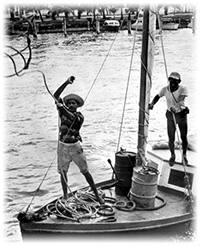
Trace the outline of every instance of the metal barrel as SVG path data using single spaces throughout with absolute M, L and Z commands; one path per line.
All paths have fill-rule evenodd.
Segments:
M 133 168 L 132 185 L 130 191 L 130 200 L 134 201 L 136 203 L 136 207 L 145 208 L 153 208 L 155 205 L 155 198 L 157 194 L 157 187 L 158 173 L 152 172 L 150 171 L 146 173 L 141 166 L 140 166 Z
M 125 196 L 129 193 L 131 186 L 131 180 L 133 172 L 133 167 L 135 167 L 136 159 L 136 154 L 133 152 L 124 151 L 120 151 L 115 154 L 115 171 L 117 176 L 120 181 L 116 186 L 115 189 L 116 194 L 118 195 Z

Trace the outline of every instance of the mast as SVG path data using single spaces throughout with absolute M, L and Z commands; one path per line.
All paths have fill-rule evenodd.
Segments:
M 137 157 L 136 165 L 140 165 L 144 164 L 145 156 L 146 152 L 146 148 L 148 133 L 149 115 L 149 111 L 148 107 L 150 99 L 151 81 L 152 71 L 153 67 L 154 53 L 154 41 L 156 22 L 156 8 L 152 6 L 144 6 L 143 23 L 142 45 L 141 60 L 141 64 L 140 85 L 139 108 L 138 136 Z

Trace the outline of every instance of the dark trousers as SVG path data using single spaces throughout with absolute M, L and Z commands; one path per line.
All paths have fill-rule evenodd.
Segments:
M 180 135 L 182 142 L 182 146 L 184 156 L 185 155 L 187 151 L 188 143 L 187 136 L 188 128 L 187 119 L 187 115 L 185 115 L 182 112 L 174 114 L 175 116 L 177 126 L 178 125 L 180 131 Z M 175 133 L 176 129 L 172 113 L 168 109 L 166 113 L 167 123 L 167 129 L 169 141 L 168 143 L 171 154 L 174 154 L 174 149 Z

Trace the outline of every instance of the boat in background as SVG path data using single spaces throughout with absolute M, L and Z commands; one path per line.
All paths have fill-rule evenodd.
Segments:
M 161 21 L 161 29 L 164 30 L 177 30 L 179 27 L 179 23 L 177 23 L 166 21 Z M 143 29 L 143 19 L 141 18 L 139 18 L 136 22 L 131 25 L 131 27 L 133 30 L 142 31 Z
M 136 20 L 136 22 L 131 25 L 131 29 L 141 31 L 143 30 L 143 19 L 144 18 L 140 17 Z
M 161 15 L 161 19 L 165 22 L 165 20 L 170 19 L 170 22 L 177 23 L 179 23 L 179 27 L 177 28 L 187 28 L 188 26 L 191 22 L 191 20 L 195 13 L 195 9 L 194 12 L 179 12 L 169 13 L 166 15 Z
M 110 31 L 117 32 L 119 31 L 120 24 L 119 21 L 115 20 L 106 20 L 103 25 L 103 27 L 104 27 L 106 31 Z
M 179 27 L 179 23 L 172 22 L 171 19 L 172 18 L 165 18 L 165 20 L 162 20 L 161 18 L 161 29 L 164 30 L 177 30 Z

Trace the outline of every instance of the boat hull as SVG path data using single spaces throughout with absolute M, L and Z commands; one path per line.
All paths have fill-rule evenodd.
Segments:
M 177 30 L 179 26 L 179 23 L 162 23 L 161 26 L 162 30 Z
M 177 30 L 179 27 L 179 23 L 162 23 L 161 26 L 162 30 Z M 137 23 L 139 24 L 134 23 L 134 25 L 133 23 L 131 27 L 133 31 L 134 30 L 141 31 L 143 30 L 143 24 L 141 23 Z
M 143 18 L 139 18 L 136 22 L 131 25 L 131 29 L 133 30 L 142 31 L 143 29 Z
M 137 25 L 137 26 L 133 24 L 131 27 L 132 30 L 142 31 L 143 29 L 143 25 Z
M 189 214 L 185 214 L 184 216 L 178 216 L 173 218 L 169 218 L 161 220 L 148 221 L 124 222 L 118 222 L 114 223 L 108 222 L 93 224 L 75 224 L 71 223 L 69 224 L 61 223 L 57 224 L 41 223 L 43 224 L 35 223 L 25 223 L 19 225 L 23 234 L 36 234 L 40 233 L 44 234 L 48 233 L 59 234 L 103 234 L 123 232 L 140 232 L 149 231 L 159 229 L 167 228 L 177 226 L 179 227 L 181 224 L 185 224 L 190 222 L 194 220 L 193 216 Z
M 189 221 L 189 223 L 184 223 L 164 228 L 158 228 L 149 230 L 141 231 L 133 231 L 106 233 L 81 234 L 75 233 L 77 234 L 61 233 L 27 233 L 23 235 L 23 241 L 28 243 L 33 241 L 38 242 L 44 241 L 45 242 L 70 242 L 85 242 L 93 241 L 98 242 L 98 240 L 106 241 L 119 242 L 123 242 L 128 240 L 131 242 L 145 242 L 149 241 L 154 242 L 160 242 L 164 243 L 174 242 L 175 237 L 179 241 L 184 237 L 184 241 L 190 242 L 192 239 L 185 238 L 183 232 L 191 232 L 192 225 Z
M 93 219 L 85 219 L 78 222 L 76 221 L 71 221 L 66 219 L 58 218 L 55 216 L 48 216 L 45 220 L 37 222 L 20 222 L 20 226 L 23 238 L 29 235 L 40 235 L 51 234 L 55 235 L 58 234 L 62 235 L 79 234 L 83 235 L 85 234 L 89 234 L 93 235 L 98 234 L 128 233 L 137 233 L 142 232 L 143 234 L 150 231 L 161 230 L 162 233 L 163 228 L 168 228 L 176 226 L 178 227 L 183 224 L 188 227 L 191 221 L 195 221 L 195 216 L 191 211 L 189 202 L 184 199 L 180 194 L 172 194 L 162 190 L 158 192 L 157 197 L 162 197 L 162 199 L 157 199 L 156 203 L 158 206 L 153 209 L 142 210 L 137 208 L 132 211 L 122 211 L 115 208 L 115 215 L 116 221 L 108 222 L 110 221 L 99 221 L 99 218 Z M 110 180 L 96 185 L 100 187 L 107 185 L 112 184 L 114 180 Z M 122 201 L 122 200 L 127 201 L 126 197 L 116 195 L 116 199 Z M 114 187 L 108 191 L 110 192 L 112 191 L 114 196 L 115 191 Z M 162 201 L 165 201 L 165 204 L 162 204 Z
M 118 32 L 119 30 L 119 26 L 106 26 L 105 29 L 106 31 L 113 32 Z
M 118 21 L 114 20 L 106 20 L 103 25 L 103 29 L 105 29 L 105 31 L 114 32 L 118 32 L 120 27 L 120 23 Z

